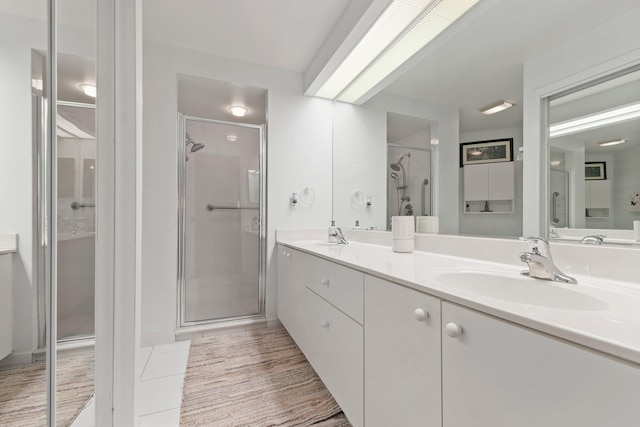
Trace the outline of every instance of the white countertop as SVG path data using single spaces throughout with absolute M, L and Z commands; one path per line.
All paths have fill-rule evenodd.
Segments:
M 17 252 L 17 234 L 0 234 L 0 255 L 13 253 Z
M 384 279 L 389 280 L 490 315 L 636 363 L 640 365 L 640 285 L 577 275 L 578 285 L 564 284 L 525 277 L 519 274 L 522 269 L 516 266 L 427 252 L 395 253 L 387 246 L 353 242 L 347 246 L 333 244 L 317 240 L 278 240 L 280 244 L 312 254 Z M 482 276 L 488 277 L 492 284 L 506 283 L 506 293 L 510 293 L 512 297 L 478 291 L 477 287 L 462 283 Z M 516 292 L 509 290 L 512 279 Z M 579 309 L 566 308 L 573 306 Z

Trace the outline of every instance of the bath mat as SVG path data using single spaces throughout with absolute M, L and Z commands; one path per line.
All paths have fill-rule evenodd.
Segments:
M 180 426 L 184 427 L 199 426 L 249 426 L 256 427 L 279 426 L 297 426 L 344 427 L 351 426 L 335 401 L 295 343 L 282 326 L 196 339 L 192 340 L 184 384 Z

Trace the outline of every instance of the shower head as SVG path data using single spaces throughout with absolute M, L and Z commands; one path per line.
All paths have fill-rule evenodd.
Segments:
M 400 171 L 401 169 L 400 170 L 401 165 L 398 163 L 392 163 L 390 166 L 391 169 L 395 171 Z M 394 173 L 392 173 L 392 177 L 394 175 L 398 176 Z
M 191 139 L 190 135 L 186 132 L 186 137 L 185 148 L 190 144 L 192 144 L 190 151 L 192 153 L 199 151 L 205 147 L 206 146 L 202 143 L 197 143 Z
M 206 146 L 202 143 L 193 143 L 193 144 L 190 150 L 191 153 L 194 153 L 204 148 Z

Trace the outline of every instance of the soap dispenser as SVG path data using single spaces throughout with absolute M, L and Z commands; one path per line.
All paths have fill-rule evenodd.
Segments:
M 337 235 L 337 230 L 335 224 L 335 220 L 331 220 L 330 225 L 328 229 L 328 241 L 331 243 L 338 243 L 339 241 Z

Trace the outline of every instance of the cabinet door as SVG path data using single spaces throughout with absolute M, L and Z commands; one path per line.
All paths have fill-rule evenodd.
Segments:
M 305 294 L 306 290 L 304 279 L 309 261 L 310 256 L 295 250 L 279 245 L 278 248 L 278 263 L 277 302 L 278 318 L 301 349 L 306 354 L 309 346 L 308 342 L 306 298 Z
M 440 301 L 423 293 L 370 276 L 365 276 L 365 418 L 367 427 L 410 426 L 441 426 L 440 320 Z
M 590 204 L 586 206 L 589 208 L 611 208 L 611 188 L 610 181 L 606 180 L 595 180 L 593 181 L 587 181 L 587 189 L 590 193 Z
M 542 427 L 599 427 L 608 426 L 625 427 L 638 426 L 640 418 L 640 367 L 626 364 L 602 355 L 538 333 L 443 301 L 442 308 L 442 361 L 443 389 L 443 427 Z M 454 325 L 461 327 L 461 334 L 457 337 Z M 453 337 L 446 334 L 447 329 L 452 331 Z
M 514 171 L 514 162 L 501 162 L 499 163 L 493 163 L 489 164 L 488 174 L 489 192 L 489 200 L 514 200 L 514 182 L 515 178 Z
M 481 164 L 477 165 L 464 165 L 464 199 L 468 201 L 484 201 L 489 200 L 488 179 L 489 164 Z
M 364 427 L 363 368 L 363 327 L 308 288 L 306 291 L 308 311 L 306 314 L 309 327 L 309 351 L 305 355 L 351 423 L 355 427 Z

